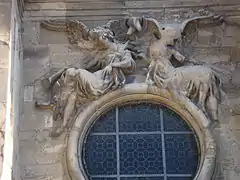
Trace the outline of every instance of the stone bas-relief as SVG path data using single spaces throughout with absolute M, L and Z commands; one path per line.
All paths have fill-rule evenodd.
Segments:
M 154 42 L 149 46 L 149 61 L 150 59 L 149 71 L 147 75 L 147 82 L 151 84 L 155 84 L 159 87 L 168 89 L 177 95 L 177 93 L 181 93 L 193 101 L 197 102 L 197 104 L 202 111 L 212 119 L 217 120 L 218 118 L 218 104 L 222 97 L 221 97 L 223 93 L 221 89 L 222 87 L 221 81 L 214 70 L 208 67 L 198 65 L 188 66 L 183 66 L 175 68 L 171 63 L 170 60 L 173 57 L 182 64 L 187 58 L 184 56 L 173 47 L 174 41 L 178 39 L 177 33 L 175 29 L 170 27 L 158 28 L 161 33 L 161 39 Z
M 67 25 L 71 45 L 74 42 L 80 49 L 84 49 L 90 51 L 94 50 L 105 55 L 101 60 L 97 55 L 94 59 L 90 59 L 88 63 L 88 68 L 84 69 L 71 68 L 65 68 L 48 78 L 43 80 L 42 83 L 45 89 L 52 91 L 54 86 L 59 86 L 54 88 L 59 90 L 59 93 L 54 92 L 53 99 L 50 100 L 54 107 L 54 120 L 63 119 L 62 127 L 51 133 L 52 136 L 56 136 L 60 134 L 67 125 L 68 122 L 74 115 L 76 104 L 81 104 L 88 99 L 93 99 L 107 93 L 108 92 L 124 85 L 126 81 L 125 74 L 128 74 L 134 71 L 135 67 L 135 61 L 132 59 L 130 51 L 126 49 L 126 44 L 122 44 L 114 42 L 113 32 L 109 29 L 102 27 L 97 27 L 87 31 L 85 25 L 80 22 L 72 22 Z M 41 107 L 46 106 L 46 103 L 36 102 L 37 107 Z M 85 69 L 97 69 L 97 71 L 93 72 Z
M 42 81 L 44 88 L 52 93 L 49 103 L 36 102 L 37 107 L 44 107 L 52 104 L 54 113 L 53 118 L 56 121 L 62 120 L 62 127 L 54 128 L 50 136 L 57 136 L 61 134 L 68 124 L 75 116 L 78 108 L 85 103 L 96 99 L 110 91 L 120 88 L 126 84 L 126 79 L 129 74 L 133 73 L 140 59 L 144 59 L 148 64 L 148 71 L 145 82 L 151 86 L 155 85 L 159 88 L 163 88 L 174 94 L 176 97 L 182 95 L 197 103 L 198 106 L 209 119 L 218 120 L 218 108 L 223 92 L 221 88 L 221 81 L 213 69 L 204 66 L 196 65 L 183 65 L 187 60 L 184 54 L 180 53 L 176 47 L 177 40 L 182 41 L 186 35 L 183 27 L 182 33 L 178 33 L 175 28 L 161 26 L 154 18 L 132 17 L 127 19 L 121 20 L 117 23 L 111 20 L 107 25 L 100 26 L 89 30 L 84 24 L 78 21 L 72 21 L 57 25 L 51 22 L 45 22 L 41 25 L 50 30 L 67 32 L 70 44 L 73 44 L 78 47 L 80 51 L 88 52 L 92 59 L 84 59 L 86 67 L 82 68 L 66 67 L 50 77 Z M 125 36 L 121 42 L 115 34 L 113 26 L 117 24 L 123 24 L 125 25 L 118 28 L 125 31 Z M 182 67 L 174 67 L 171 62 L 172 56 L 181 63 Z M 216 20 L 216 17 L 210 16 L 205 19 Z M 188 27 L 190 21 L 184 25 Z M 196 17 L 193 21 L 199 21 Z M 200 17 L 199 20 L 204 19 Z

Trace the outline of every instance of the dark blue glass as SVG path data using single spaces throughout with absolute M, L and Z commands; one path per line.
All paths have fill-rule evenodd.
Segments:
M 120 135 L 119 139 L 120 149 L 120 174 L 162 174 L 163 172 L 162 152 L 161 139 L 161 135 Z
M 168 177 L 167 180 L 193 180 L 193 177 Z
M 85 147 L 85 159 L 87 167 L 86 167 L 89 174 L 92 175 L 103 175 L 116 174 L 117 172 L 117 167 L 116 146 L 116 137 L 111 135 L 99 136 L 101 135 L 95 136 L 91 136 L 90 134 L 87 139 L 87 143 Z
M 122 132 L 136 132 L 155 131 L 160 131 L 161 126 L 160 115 L 160 110 L 158 105 L 141 103 L 143 104 L 136 105 L 138 104 L 124 106 L 119 108 L 119 131 Z
M 115 109 L 113 109 L 109 111 L 105 114 L 102 114 L 96 121 L 92 129 L 90 130 L 95 133 L 98 132 L 115 132 L 116 130 L 116 113 Z
M 171 110 L 160 105 L 144 103 L 139 104 L 125 105 L 111 110 L 105 114 L 101 115 L 91 128 L 86 140 L 83 150 L 83 162 L 87 175 L 89 175 L 89 180 L 164 180 L 164 175 L 169 180 L 191 180 L 195 175 L 198 164 L 198 155 L 197 142 L 193 132 L 186 122 L 177 114 Z M 163 144 L 165 145 L 163 149 Z
M 120 180 L 164 180 L 164 178 L 162 177 L 121 177 Z
M 107 177 L 109 178 L 104 177 L 98 178 L 100 177 L 96 178 L 89 178 L 92 180 L 117 180 L 117 178 L 111 178 Z
M 167 108 L 163 108 L 162 111 L 163 109 L 163 117 L 164 131 L 186 131 L 191 132 L 191 130 L 186 122 L 177 114 L 173 111 Z
M 179 134 L 176 134 L 172 135 L 165 135 L 165 150 L 166 158 L 167 174 L 195 174 L 198 163 L 198 156 L 197 145 L 194 136 L 190 134 L 185 134 L 177 135 Z

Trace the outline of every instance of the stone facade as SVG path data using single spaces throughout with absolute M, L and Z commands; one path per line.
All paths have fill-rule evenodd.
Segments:
M 77 0 L 71 2 L 59 0 L 57 3 L 48 0 L 44 1 L 32 0 L 27 0 L 24 6 L 23 20 L 21 24 L 18 28 L 22 28 L 23 61 L 21 63 L 21 55 L 16 51 L 15 57 L 19 57 L 20 62 L 14 64 L 11 77 L 13 77 L 12 83 L 14 91 L 12 91 L 13 105 L 10 109 L 14 109 L 13 117 L 14 151 L 13 179 L 31 180 L 38 179 L 51 180 L 70 180 L 66 165 L 67 132 L 56 138 L 49 137 L 49 130 L 53 125 L 52 112 L 49 110 L 39 110 L 34 107 L 35 100 L 39 99 L 44 100 L 48 99 L 48 95 L 44 94 L 40 82 L 41 79 L 68 65 L 73 65 L 80 68 L 84 66 L 79 60 L 84 54 L 68 43 L 66 34 L 59 32 L 52 32 L 40 27 L 40 22 L 47 19 L 65 19 L 67 18 L 80 20 L 90 27 L 106 23 L 110 19 L 119 19 L 128 15 L 140 16 L 144 15 L 156 18 L 160 23 L 167 24 L 181 23 L 186 19 L 200 15 L 210 11 L 220 15 L 225 15 L 236 22 L 240 23 L 238 8 L 240 4 L 237 0 L 230 0 L 226 1 L 222 0 L 214 1 L 207 0 L 195 1 L 191 0 L 179 2 L 175 0 L 171 1 L 113 1 L 109 2 L 93 0 L 88 2 Z M 218 162 L 217 180 L 238 180 L 240 177 L 240 158 L 239 153 L 240 145 L 240 82 L 239 78 L 240 72 L 239 25 L 232 25 L 224 28 L 224 32 L 218 27 L 214 29 L 198 29 L 198 42 L 194 43 L 190 51 L 193 56 L 196 60 L 221 69 L 224 86 L 228 99 L 226 103 L 221 106 L 222 116 L 220 120 L 220 126 L 215 129 L 214 133 L 218 146 Z M 1 53 L 0 70 L 0 77 L 3 81 L 5 85 L 0 88 L 0 116 L 3 120 L 5 115 L 7 105 L 7 100 L 5 95 L 7 91 L 7 77 L 10 76 L 8 71 L 9 51 L 9 46 L 3 44 L 0 48 Z M 6 30 L 0 34 L 2 38 L 1 40 L 9 43 L 9 31 L 11 15 L 9 14 L 1 21 L 6 22 Z M 11 10 L 11 3 L 4 3 L 1 6 L 5 15 L 5 9 Z M 21 41 L 17 47 L 17 49 L 21 49 Z M 8 177 L 8 172 L 4 177 Z M 18 18 L 16 23 L 20 21 Z

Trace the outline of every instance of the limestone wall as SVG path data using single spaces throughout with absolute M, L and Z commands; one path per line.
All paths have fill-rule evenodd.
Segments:
M 53 123 L 50 110 L 39 110 L 34 108 L 34 101 L 39 98 L 44 100 L 48 98 L 43 92 L 40 85 L 40 78 L 47 76 L 58 69 L 71 64 L 81 67 L 82 65 L 78 57 L 84 55 L 68 44 L 67 38 L 64 33 L 48 31 L 40 27 L 40 21 L 46 19 L 61 19 L 70 18 L 80 20 L 90 26 L 98 25 L 106 22 L 111 19 L 117 19 L 123 17 L 127 14 L 153 16 L 163 23 L 181 23 L 184 19 L 196 16 L 204 13 L 203 8 L 209 5 L 208 9 L 217 13 L 231 16 L 232 19 L 238 19 L 239 15 L 238 6 L 240 7 L 240 2 L 237 0 L 198 0 L 200 1 L 190 0 L 179 1 L 175 0 L 155 1 L 119 1 L 115 0 L 107 1 L 101 1 L 95 0 L 87 1 L 77 0 L 66 1 L 45 0 L 28 0 L 25 9 L 23 27 L 23 44 L 24 48 L 23 61 L 23 79 L 24 89 L 23 116 L 20 120 L 20 139 L 19 143 L 20 165 L 21 178 L 25 180 L 41 179 L 68 180 L 68 174 L 65 168 L 66 134 L 64 134 L 60 137 L 55 139 L 49 137 L 48 132 Z M 240 176 L 240 142 L 240 88 L 239 74 L 240 75 L 239 27 L 233 26 L 229 26 L 224 31 L 225 35 L 223 39 L 219 28 L 206 30 L 199 30 L 199 39 L 198 43 L 194 44 L 191 51 L 196 59 L 223 69 L 223 74 L 224 86 L 226 90 L 229 101 L 222 108 L 223 115 L 221 119 L 221 126 L 215 130 L 215 135 L 220 145 L 219 150 L 220 159 L 218 177 L 219 180 L 239 180 Z M 211 43 L 213 38 L 219 38 L 218 43 Z M 227 113 L 230 106 L 231 113 Z

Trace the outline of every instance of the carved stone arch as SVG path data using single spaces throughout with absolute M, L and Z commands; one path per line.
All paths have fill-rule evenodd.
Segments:
M 210 122 L 202 112 L 202 111 L 195 106 L 190 100 L 183 96 L 175 97 L 166 89 L 160 89 L 154 86 L 150 86 L 141 82 L 136 84 L 132 84 L 126 85 L 121 89 L 108 93 L 97 100 L 91 103 L 85 110 L 80 113 L 76 119 L 69 136 L 68 141 L 67 154 L 66 159 L 68 170 L 72 180 L 87 180 L 86 175 L 84 171 L 83 165 L 78 159 L 78 153 L 79 149 L 82 149 L 84 143 L 84 139 L 91 124 L 100 114 L 115 105 L 123 103 L 127 101 L 147 100 L 161 103 L 179 114 L 194 130 L 199 140 L 201 155 L 199 160 L 199 164 L 197 172 L 194 180 L 211 180 L 214 174 L 216 158 L 216 144 L 212 134 L 210 128 L 209 129 Z

